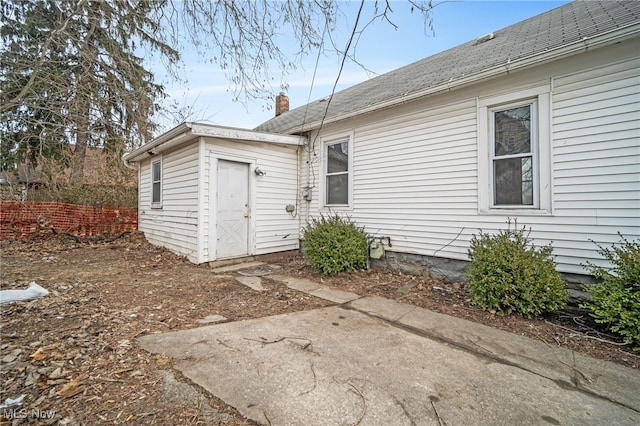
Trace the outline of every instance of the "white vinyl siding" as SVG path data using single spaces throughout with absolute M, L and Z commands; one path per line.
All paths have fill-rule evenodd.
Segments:
M 559 271 L 586 274 L 582 264 L 588 261 L 604 265 L 593 241 L 606 245 L 619 241 L 618 231 L 630 239 L 640 238 L 640 65 L 638 58 L 596 68 L 593 64 L 599 56 L 589 53 L 591 68 L 583 71 L 579 57 L 575 57 L 554 68 L 542 66 L 537 70 L 503 78 L 490 84 L 470 87 L 451 95 L 442 95 L 327 126 L 325 134 L 353 131 L 353 196 L 349 217 L 373 236 L 391 238 L 392 251 L 466 260 L 471 235 L 480 232 L 496 232 L 506 226 L 507 217 L 517 218 L 519 224 L 532 228 L 531 236 L 537 246 L 552 243 Z M 483 170 L 478 165 L 488 165 L 488 156 L 479 159 L 478 99 L 501 98 L 520 93 L 526 96 L 507 99 L 502 102 L 528 99 L 527 90 L 533 90 L 536 97 L 546 96 L 546 152 L 539 160 L 540 169 L 547 174 L 541 177 L 540 193 L 546 195 L 540 210 L 519 209 L 486 213 L 481 210 L 490 206 L 488 181 L 486 191 L 482 185 Z M 311 154 L 310 186 L 321 184 L 322 167 Z M 309 214 L 316 217 L 323 210 L 319 197 L 314 197 Z M 307 180 L 306 153 L 301 158 L 303 182 Z M 547 86 L 542 92 L 526 88 L 537 87 L 541 81 Z M 499 95 L 487 91 L 491 87 L 500 89 Z M 553 74 L 552 69 L 575 70 Z M 322 156 L 321 147 L 316 146 L 315 156 Z
M 344 127 L 353 127 L 353 171 L 352 206 L 347 213 L 358 225 L 364 225 L 367 232 L 377 236 L 391 236 L 394 251 L 431 254 L 452 240 L 464 225 L 468 230 L 440 253 L 445 257 L 464 258 L 469 234 L 469 227 L 459 221 L 468 221 L 477 215 L 477 183 L 476 112 L 475 99 L 463 102 L 397 116 L 381 114 L 369 122 L 346 123 Z M 321 162 L 312 160 L 319 157 L 322 148 L 317 147 L 316 156 L 311 155 L 312 165 L 317 169 L 311 173 L 311 187 L 322 183 Z M 310 216 L 317 216 L 321 212 L 336 211 L 323 208 L 323 196 L 313 196 Z M 301 162 L 306 166 L 306 152 Z M 333 127 L 328 132 L 339 134 Z M 301 167 L 301 172 L 306 173 L 306 167 Z
M 247 142 L 195 137 L 177 149 L 162 153 L 162 209 L 151 208 L 153 182 L 151 168 L 152 159 L 141 162 L 140 173 L 139 228 L 150 242 L 185 256 L 194 263 L 201 263 L 215 259 L 215 250 L 211 251 L 212 237 L 215 245 L 215 229 L 210 222 L 215 219 L 215 212 L 211 208 L 215 191 L 211 192 L 212 172 L 211 167 L 217 157 L 250 164 L 251 222 L 249 254 L 263 254 L 298 249 L 299 243 L 297 201 L 297 147 L 265 143 Z M 266 172 L 265 176 L 258 176 L 253 173 L 255 166 Z M 291 214 L 286 211 L 287 204 L 296 205 L 296 211 Z
M 554 82 L 553 106 L 554 174 L 555 214 L 562 220 L 574 223 L 557 235 L 564 240 L 557 251 L 564 261 L 576 264 L 597 257 L 593 253 L 595 245 L 589 242 L 581 246 L 574 241 L 592 241 L 605 245 L 619 241 L 618 231 L 629 239 L 640 238 L 640 60 L 636 59 L 557 78 Z
M 205 149 L 207 158 L 227 158 L 237 161 L 249 163 L 265 172 L 265 176 L 256 176 L 252 169 L 250 175 L 253 187 L 251 205 L 252 222 L 255 232 L 253 236 L 254 247 L 250 247 L 251 254 L 263 254 L 297 249 L 299 245 L 298 220 L 297 211 L 292 215 L 286 211 L 286 205 L 291 204 L 297 207 L 297 152 L 295 146 L 281 146 L 273 144 L 253 143 L 205 138 Z M 210 197 L 211 171 L 209 167 L 203 179 L 202 201 L 207 208 L 207 215 L 210 214 L 212 203 Z M 202 223 L 201 237 L 208 241 L 214 231 L 209 220 Z M 205 243 L 203 256 L 207 260 L 213 260 L 215 252 Z
M 198 220 L 198 150 L 197 144 L 192 144 L 172 152 L 162 154 L 162 209 L 148 209 L 143 206 L 150 206 L 152 190 L 151 167 L 152 160 L 141 163 L 140 197 L 139 204 L 142 210 L 139 214 L 139 229 L 152 244 L 163 246 L 175 252 L 188 257 L 192 262 L 197 262 Z

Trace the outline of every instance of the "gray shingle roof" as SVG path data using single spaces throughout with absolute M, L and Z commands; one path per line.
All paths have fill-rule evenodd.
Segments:
M 494 32 L 494 39 L 480 43 L 474 40 L 379 76 L 334 94 L 325 118 L 328 122 L 333 118 L 366 111 L 430 88 L 476 75 L 500 65 L 539 55 L 584 39 L 628 26 L 640 22 L 640 0 L 626 1 L 576 1 Z M 298 132 L 304 123 L 306 131 L 323 118 L 328 102 L 316 101 L 282 114 L 259 125 L 255 130 L 264 132 L 285 133 Z

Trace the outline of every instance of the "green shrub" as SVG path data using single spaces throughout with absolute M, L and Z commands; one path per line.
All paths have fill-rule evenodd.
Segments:
M 590 313 L 596 322 L 604 324 L 612 331 L 621 335 L 624 341 L 633 345 L 635 350 L 640 350 L 640 240 L 630 242 L 620 235 L 622 241 L 608 249 L 598 245 L 600 254 L 611 263 L 612 269 L 600 267 L 589 263 L 585 266 L 596 279 L 597 283 L 584 285 L 585 290 L 590 294 L 591 300 L 580 306 L 590 309 Z
M 363 228 L 358 227 L 348 218 L 341 218 L 338 214 L 326 217 L 322 215 L 319 219 L 314 218 L 305 230 L 304 235 L 307 257 L 312 268 L 325 275 L 329 275 L 344 271 L 352 271 L 365 268 L 367 263 L 367 254 L 369 239 Z
M 486 310 L 495 310 L 499 315 L 517 313 L 528 317 L 537 316 L 544 312 L 557 310 L 565 306 L 568 293 L 562 277 L 555 268 L 555 263 L 551 257 L 552 249 L 550 244 L 538 249 L 529 241 L 529 233 L 517 228 L 517 221 L 513 221 L 513 228 L 508 220 L 508 229 L 499 231 L 498 235 L 490 235 L 481 232 L 479 236 L 473 235 L 469 251 L 470 265 L 468 272 L 470 291 L 473 303 Z

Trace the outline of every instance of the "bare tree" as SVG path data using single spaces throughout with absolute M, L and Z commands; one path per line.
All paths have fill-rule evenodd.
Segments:
M 259 99 L 273 99 L 274 90 L 286 89 L 286 87 L 274 88 L 275 76 L 284 76 L 296 69 L 302 57 L 320 50 L 339 56 L 346 56 L 352 61 L 359 63 L 355 54 L 358 39 L 376 22 L 382 22 L 397 28 L 393 20 L 393 7 L 409 7 L 414 12 L 425 27 L 425 32 L 432 29 L 431 12 L 434 6 L 432 0 L 400 2 L 393 3 L 389 0 L 361 1 L 360 8 L 366 9 L 360 25 L 353 33 L 352 50 L 347 49 L 337 43 L 334 34 L 341 29 L 337 27 L 345 2 L 334 0 L 299 1 L 295 0 L 277 1 L 270 0 L 236 1 L 229 0 L 217 1 L 187 0 L 178 4 L 171 2 L 161 11 L 174 45 L 186 41 L 197 48 L 202 57 L 207 58 L 225 70 L 235 95 L 235 100 L 244 102 Z M 292 47 L 296 52 L 291 55 Z
M 165 63 L 171 74 L 177 77 L 181 48 L 196 46 L 201 55 L 225 70 L 237 100 L 244 101 L 271 98 L 275 82 L 273 75 L 285 75 L 296 67 L 301 56 L 320 50 L 334 50 L 337 54 L 357 61 L 352 51 L 332 43 L 341 4 L 338 0 L 286 1 L 258 0 L 247 1 L 217 0 L 0 0 L 3 17 L 0 33 L 3 42 L 0 52 L 0 137 L 2 141 L 0 167 L 9 168 L 12 162 L 54 156 L 73 145 L 75 154 L 72 166 L 73 181 L 79 184 L 82 180 L 84 160 L 87 146 L 98 146 L 119 156 L 123 150 L 134 148 L 149 140 L 154 130 L 153 115 L 159 110 L 159 101 L 165 96 L 163 87 L 154 81 L 154 76 L 144 67 L 143 54 Z M 385 21 L 393 25 L 391 2 L 387 1 L 366 2 L 370 9 L 370 16 L 351 37 L 360 37 L 373 21 Z M 422 16 L 426 26 L 430 21 L 431 1 L 403 3 Z M 284 45 L 290 46 L 295 41 L 295 53 L 291 55 Z

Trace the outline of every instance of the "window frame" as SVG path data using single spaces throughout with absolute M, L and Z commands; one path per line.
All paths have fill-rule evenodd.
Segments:
M 538 128 L 539 124 L 538 115 L 538 103 L 537 98 L 533 98 L 518 102 L 491 107 L 488 109 L 489 117 L 489 130 L 488 134 L 489 142 L 489 171 L 490 175 L 489 182 L 491 187 L 490 202 L 490 208 L 495 209 L 539 209 L 539 177 L 538 144 Z M 497 194 L 495 168 L 496 160 L 530 157 L 532 162 L 533 173 L 532 180 L 532 204 L 497 204 Z M 529 105 L 530 121 L 530 127 L 529 131 L 530 141 L 530 148 L 528 152 L 514 154 L 496 155 L 495 124 L 496 113 Z
M 324 136 L 321 140 L 322 153 L 321 157 L 322 161 L 320 166 L 322 171 L 321 190 L 321 204 L 323 208 L 330 209 L 349 209 L 352 207 L 353 169 L 353 131 Z M 346 173 L 347 179 L 347 204 L 328 204 L 329 189 L 327 185 L 327 177 L 332 176 L 341 175 Z M 348 144 L 347 155 L 348 155 L 347 164 L 347 170 L 343 172 L 328 173 L 328 148 L 330 146 L 345 142 Z
M 150 176 L 151 208 L 158 209 L 162 209 L 163 198 L 162 194 L 163 190 L 163 166 L 162 157 L 150 161 Z M 157 181 L 154 176 L 154 165 L 159 163 L 159 171 L 160 175 Z M 154 201 L 154 187 L 157 183 L 159 186 L 159 193 L 158 191 L 159 199 Z
M 524 215 L 552 215 L 551 178 L 551 124 L 550 85 L 544 85 L 511 93 L 477 99 L 478 176 L 478 210 L 480 214 L 509 215 L 515 214 Z M 520 204 L 508 205 L 495 203 L 495 179 L 494 160 L 502 156 L 495 156 L 495 129 L 494 117 L 496 112 L 519 107 L 525 105 L 532 105 L 531 112 L 531 148 L 529 153 L 522 156 L 532 156 L 533 176 L 533 205 Z

